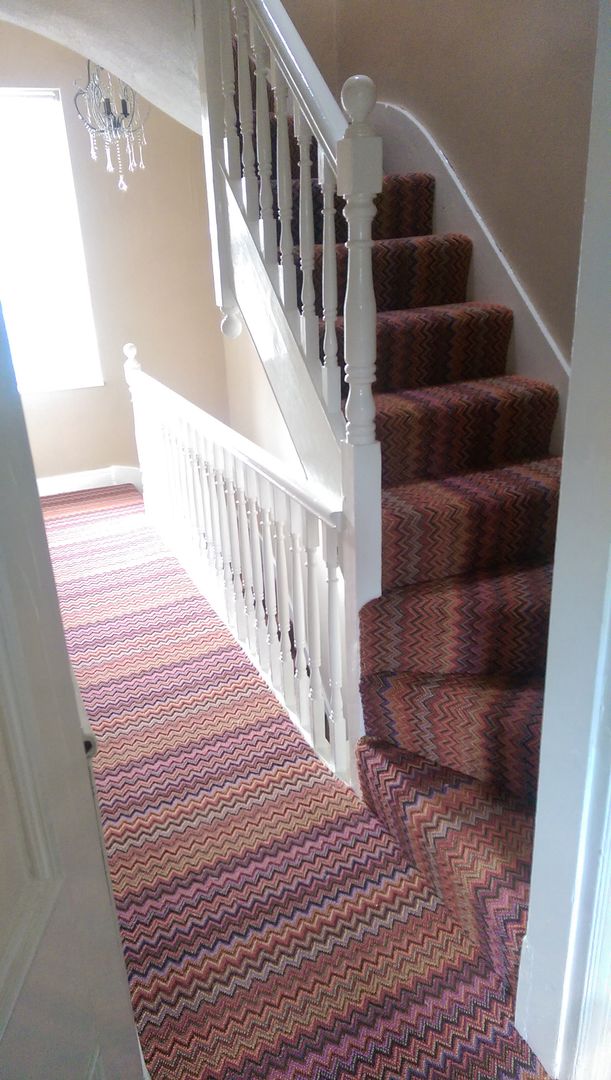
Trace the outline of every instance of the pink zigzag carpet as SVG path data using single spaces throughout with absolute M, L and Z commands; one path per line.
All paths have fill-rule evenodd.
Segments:
M 410 868 L 384 828 L 349 789 L 336 780 L 312 752 L 227 630 L 145 524 L 141 501 L 134 489 L 125 487 L 44 499 L 43 504 L 71 659 L 99 744 L 95 775 L 133 1002 L 146 1061 L 153 1080 L 517 1080 L 546 1076 L 511 1024 L 505 988 L 417 871 Z

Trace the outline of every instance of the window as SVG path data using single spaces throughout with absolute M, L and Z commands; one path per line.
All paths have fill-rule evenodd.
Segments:
M 0 295 L 19 389 L 22 393 L 102 385 L 102 377 L 66 130 L 59 90 L 0 89 L 0 133 L 3 149 L 3 164 L 0 173 Z

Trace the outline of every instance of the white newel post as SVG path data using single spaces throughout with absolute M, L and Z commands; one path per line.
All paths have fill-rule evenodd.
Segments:
M 382 141 L 371 128 L 370 117 L 376 98 L 375 84 L 367 76 L 355 75 L 346 81 L 342 90 L 342 104 L 349 121 L 346 132 L 337 149 L 337 190 L 346 200 L 345 215 L 348 226 L 348 272 L 344 314 L 344 332 L 346 375 L 349 391 L 346 407 L 346 438 L 342 445 L 342 465 L 348 527 L 342 537 L 342 567 L 346 581 L 346 712 L 352 756 L 362 725 L 358 684 L 360 672 L 358 614 L 363 605 L 381 593 L 381 453 L 375 434 L 375 404 L 372 392 L 376 360 L 376 307 L 373 283 L 371 225 L 375 215 L 374 198 L 382 189 Z

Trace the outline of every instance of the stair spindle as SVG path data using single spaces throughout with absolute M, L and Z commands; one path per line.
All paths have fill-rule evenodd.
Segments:
M 269 50 L 251 13 L 251 31 L 254 48 L 256 87 L 256 137 L 259 186 L 260 217 L 259 228 L 259 247 L 262 252 L 267 271 L 274 285 L 278 283 L 278 248 L 276 226 L 273 211 L 273 200 L 271 184 L 272 158 L 268 85 L 267 78 L 269 66 Z
M 245 468 L 242 462 L 236 459 L 235 470 L 241 563 L 243 574 L 244 595 L 247 630 L 247 637 L 249 650 L 253 656 L 257 656 L 256 608 L 250 536 L 250 524 L 247 501 Z
M 348 273 L 344 313 L 346 376 L 349 388 L 346 410 L 347 427 L 346 436 L 348 443 L 354 445 L 368 445 L 375 442 L 375 406 L 372 391 L 375 374 L 376 350 L 376 305 L 373 285 L 371 224 L 375 215 L 374 197 L 382 188 L 382 144 L 370 125 L 370 115 L 375 104 L 376 92 L 374 82 L 365 76 L 353 76 L 343 85 L 342 104 L 350 122 L 345 135 L 338 145 L 338 190 L 346 199 L 344 214 L 348 224 Z
M 268 482 L 262 478 L 259 482 L 261 504 L 261 521 L 265 601 L 267 620 L 267 636 L 270 659 L 270 667 L 272 683 L 275 688 L 280 690 L 282 686 L 282 673 L 278 621 L 276 579 L 274 556 L 272 524 L 272 496 Z
M 223 451 L 225 479 L 228 521 L 235 602 L 235 620 L 237 636 L 241 642 L 247 642 L 247 618 L 240 546 L 237 501 L 237 495 L 235 479 L 235 462 L 232 454 L 227 450 Z
M 231 559 L 231 547 L 224 467 L 224 455 L 221 447 L 216 446 L 214 456 L 214 468 L 219 516 L 219 522 L 222 551 L 223 573 L 225 600 L 229 625 L 232 627 L 236 627 L 236 606 L 237 602 L 234 581 L 234 572 Z
M 299 253 L 302 280 L 301 285 L 301 342 L 307 365 L 316 388 L 321 392 L 322 386 L 322 378 L 319 347 L 319 324 L 315 309 L 315 295 L 313 275 L 314 267 L 314 234 L 311 160 L 310 155 L 312 140 L 312 134 L 308 124 L 297 103 L 294 112 L 296 134 L 299 147 Z
M 306 550 L 307 596 L 307 625 L 308 657 L 310 673 L 310 691 L 313 734 L 315 748 L 324 756 L 327 750 L 327 742 L 325 730 L 325 708 L 321 670 L 322 660 L 319 591 L 320 580 L 319 575 L 319 562 L 320 530 L 318 520 L 308 513 L 306 517 L 306 533 L 305 538 Z
M 247 495 L 249 519 L 252 566 L 255 605 L 257 654 L 260 666 L 265 673 L 270 673 L 270 653 L 267 635 L 264 581 L 263 576 L 262 545 L 259 512 L 260 507 L 257 477 L 256 473 L 250 469 L 247 476 Z
M 335 772 L 342 779 L 350 782 L 350 762 L 342 691 L 343 679 L 343 637 L 341 587 L 338 565 L 338 539 L 337 530 L 326 527 L 325 559 L 327 568 L 328 598 L 329 681 L 330 713 L 330 734 Z
M 292 583 L 293 628 L 295 648 L 295 672 L 297 691 L 298 712 L 302 728 L 310 738 L 313 734 L 308 666 L 306 627 L 306 599 L 304 590 L 303 553 L 303 515 L 302 508 L 292 501 L 291 506 Z
M 240 146 L 238 134 L 235 95 L 235 65 L 232 16 L 230 0 L 218 0 L 219 8 L 219 19 L 221 78 L 224 106 L 225 163 L 231 183 L 239 183 L 241 175 Z
M 289 709 L 295 709 L 296 700 L 295 693 L 295 673 L 291 642 L 290 597 L 288 570 L 288 562 L 290 527 L 287 532 L 288 507 L 286 494 L 277 490 L 275 494 L 276 538 L 275 554 L 277 573 L 278 603 L 278 615 L 280 639 L 280 658 L 281 662 L 284 698 Z
M 292 220 L 293 214 L 292 182 L 287 110 L 288 92 L 285 81 L 280 71 L 276 60 L 272 54 L 271 61 L 271 76 L 275 99 L 276 125 L 276 194 L 280 231 L 280 290 L 285 315 L 294 332 L 298 332 L 299 322 L 297 299 L 296 272 L 293 251 Z
M 259 215 L 258 183 L 255 168 L 255 157 L 253 141 L 254 132 L 252 90 L 250 68 L 250 41 L 248 13 L 243 0 L 234 0 L 233 7 L 236 22 L 237 42 L 239 119 L 242 142 L 242 191 L 244 214 L 253 235 L 257 235 Z
M 319 174 L 322 180 L 323 202 L 323 275 L 322 284 L 324 331 L 323 346 L 324 364 L 322 372 L 324 398 L 328 412 L 332 419 L 341 420 L 341 430 L 344 426 L 341 418 L 341 384 L 340 371 L 337 358 L 338 348 L 336 325 L 338 295 L 337 282 L 336 234 L 335 223 L 335 179 L 330 165 L 324 153 L 319 150 Z

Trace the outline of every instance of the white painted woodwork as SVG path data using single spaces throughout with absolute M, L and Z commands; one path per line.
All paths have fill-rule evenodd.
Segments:
M 298 333 L 299 319 L 297 308 L 296 272 L 293 254 L 292 220 L 293 208 L 292 181 L 288 129 L 288 91 L 274 54 L 271 54 L 271 77 L 274 94 L 276 118 L 277 203 L 280 226 L 280 295 L 286 317 L 294 333 Z
M 250 33 L 248 11 L 243 0 L 234 0 L 233 7 L 236 24 L 237 46 L 239 121 L 241 135 L 242 175 L 242 201 L 245 218 L 252 233 L 260 244 L 258 232 L 259 212 L 259 199 L 253 138 L 254 134 L 252 87 L 249 62 L 250 58 Z
M 375 215 L 374 196 L 382 189 L 382 141 L 372 130 L 370 119 L 375 102 L 375 84 L 365 76 L 354 76 L 347 80 L 342 89 L 342 102 L 350 122 L 346 134 L 338 145 L 338 191 L 347 200 L 344 212 L 348 225 L 348 274 L 344 312 L 346 375 L 349 391 L 346 407 L 346 440 L 351 445 L 368 445 L 375 442 L 375 405 L 371 387 L 375 378 L 376 348 L 376 308 L 373 284 L 371 253 L 371 224 Z
M 311 160 L 312 132 L 296 102 L 294 110 L 294 119 L 295 133 L 299 147 L 299 256 L 301 275 L 301 343 L 307 366 L 314 384 L 319 391 L 322 387 L 322 376 L 319 355 L 319 326 L 315 308 L 315 294 L 313 277 L 314 265 L 314 235 Z
M 65 644 L 21 405 L 15 382 L 4 328 L 0 317 L 0 721 L 0 1075 L 7 1080 L 82 1080 L 96 1061 L 99 1075 L 139 1080 L 143 1075 L 114 909 L 110 893 L 77 700 Z
M 341 472 L 340 449 L 333 427 L 305 365 L 303 355 L 271 282 L 267 276 L 258 250 L 231 190 L 226 187 L 231 227 L 231 246 L 236 292 L 243 315 L 290 432 L 305 475 L 317 486 L 337 495 L 341 490 Z
M 324 327 L 323 348 L 322 391 L 327 410 L 337 430 L 341 432 L 341 377 L 338 362 L 338 346 L 336 328 L 337 307 L 338 303 L 336 238 L 335 225 L 336 218 L 335 207 L 335 178 L 329 162 L 323 153 L 319 151 L 319 174 L 323 195 L 323 267 L 322 290 Z
M 133 356 L 126 368 L 133 404 L 146 510 L 151 521 L 243 645 L 300 728 L 322 756 L 344 779 L 354 782 L 343 703 L 344 642 L 352 639 L 357 629 L 345 626 L 344 577 L 337 558 L 344 520 L 339 499 L 332 501 L 312 484 L 287 477 L 282 463 L 145 374 Z
M 278 248 L 275 218 L 273 212 L 273 202 L 271 182 L 272 160 L 269 98 L 268 94 L 269 50 L 255 20 L 251 17 L 251 34 L 255 64 L 256 94 L 256 138 L 259 187 L 260 218 L 259 225 L 259 244 L 269 276 L 275 285 L 278 280 Z
M 611 375 L 608 345 L 611 338 L 609 254 L 611 231 L 608 209 L 608 180 L 611 169 L 611 139 L 608 122 L 608 93 L 611 34 L 607 3 L 601 3 L 575 326 L 555 555 L 528 926 L 522 953 L 516 1008 L 516 1024 L 551 1076 L 563 1080 L 608 1080 L 611 1066 L 611 1021 L 609 976 L 611 948 L 610 836 L 607 817 L 611 791 L 611 655 L 609 644 L 611 613 L 611 444 L 609 418 Z
M 235 295 L 232 263 L 230 253 L 228 212 L 225 194 L 224 147 L 225 130 L 220 47 L 221 31 L 218 2 L 206 3 L 202 1 L 193 5 L 199 83 L 201 91 L 201 124 L 207 193 L 208 196 L 213 278 L 216 303 L 223 314 L 221 328 L 226 337 L 235 338 L 240 334 L 242 326 L 240 314 Z
M 241 175 L 240 144 L 238 135 L 235 102 L 236 85 L 233 42 L 234 30 L 230 0 L 219 0 L 219 22 L 221 73 L 221 80 L 224 104 L 224 123 L 225 163 L 229 179 L 234 183 L 239 183 Z

